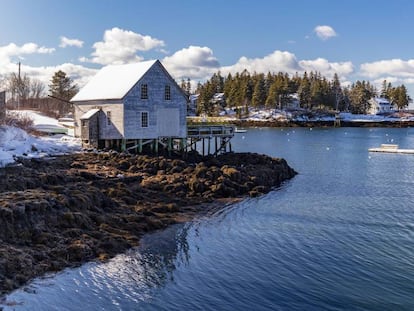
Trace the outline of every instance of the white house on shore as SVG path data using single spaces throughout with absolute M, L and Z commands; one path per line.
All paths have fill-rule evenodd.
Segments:
M 376 98 L 372 98 L 368 101 L 370 106 L 368 112 L 368 114 L 378 114 L 389 113 L 394 111 L 394 106 L 388 99 L 380 97 L 374 97 Z
M 298 92 L 290 95 L 286 103 L 284 108 L 287 109 L 299 109 L 300 107 L 300 101 Z
M 135 148 L 139 151 L 147 144 L 151 144 L 157 151 L 159 143 L 163 146 L 173 144 L 175 140 L 185 139 L 187 134 L 186 116 L 188 99 L 186 95 L 166 70 L 159 60 L 153 60 L 138 63 L 121 65 L 112 65 L 102 68 L 71 100 L 74 106 L 75 132 L 75 137 L 81 137 L 83 145 L 87 147 L 128 149 Z

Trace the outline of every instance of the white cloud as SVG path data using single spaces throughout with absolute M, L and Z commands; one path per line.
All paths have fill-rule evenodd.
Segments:
M 21 65 L 21 73 L 28 75 L 32 79 L 37 79 L 44 83 L 47 88 L 54 73 L 60 70 L 64 71 L 76 84 L 81 87 L 85 85 L 90 79 L 92 77 L 96 74 L 98 70 L 96 69 L 87 68 L 83 66 L 70 63 L 65 63 L 55 66 L 48 66 L 34 67 L 26 65 Z
M 360 70 L 358 74 L 362 77 L 372 81 L 372 79 L 375 86 L 380 90 L 382 86 L 382 82 L 385 80 L 395 85 L 399 85 L 403 84 L 409 87 L 409 93 L 413 93 L 414 77 L 414 59 L 407 60 L 395 59 L 388 60 L 383 60 L 366 63 L 360 65 Z
M 324 76 L 328 78 L 332 79 L 335 73 L 337 73 L 339 77 L 343 77 L 353 73 L 354 69 L 353 63 L 349 61 L 345 62 L 330 62 L 323 58 L 318 58 L 314 60 L 303 60 L 299 62 L 299 64 L 303 71 L 311 72 L 309 71 L 320 72 Z
M 60 43 L 59 47 L 64 48 L 69 46 L 73 46 L 81 48 L 82 47 L 84 42 L 78 39 L 70 39 L 64 36 L 61 36 L 60 39 Z
M 271 72 L 286 72 L 290 74 L 293 74 L 298 71 L 301 71 L 301 69 L 296 58 L 294 54 L 286 51 L 279 51 L 277 50 L 272 53 L 262 58 L 258 58 L 250 59 L 244 56 L 240 58 L 236 64 L 229 66 L 223 67 L 222 70 L 225 73 L 232 73 L 241 72 L 245 69 L 251 73 L 256 72 L 264 73 Z
M 27 43 L 20 46 L 13 43 L 11 43 L 5 46 L 0 46 L 0 74 L 11 71 L 9 70 L 15 67 L 14 63 L 18 60 L 24 59 L 23 55 L 36 54 L 51 54 L 56 50 L 53 48 L 48 48 L 41 46 L 36 45 L 38 44 L 32 43 Z
M 104 34 L 103 41 L 94 43 L 93 48 L 96 50 L 91 54 L 92 58 L 80 58 L 81 61 L 88 61 L 94 63 L 105 65 L 112 64 L 120 64 L 139 61 L 143 60 L 143 57 L 137 55 L 137 51 L 147 51 L 156 48 L 165 46 L 163 41 L 149 36 L 145 36 L 134 32 L 125 30 L 116 27 L 109 30 L 106 30 Z
M 388 84 L 389 83 L 394 84 L 398 84 L 402 83 L 403 79 L 397 78 L 398 77 L 387 76 L 383 76 L 385 77 L 381 77 L 372 81 L 375 85 L 379 86 L 380 89 L 382 85 L 384 80 L 386 80 Z
M 323 25 L 319 25 L 315 27 L 314 31 L 319 38 L 323 40 L 327 40 L 338 35 L 336 33 L 335 31 L 331 26 Z
M 360 74 L 365 77 L 374 78 L 387 75 L 392 76 L 397 76 L 407 78 L 414 78 L 414 59 L 409 60 L 405 61 L 400 59 L 392 59 L 390 60 L 383 60 L 367 63 L 361 64 L 360 69 Z
M 258 58 L 250 59 L 242 56 L 237 63 L 230 66 L 222 67 L 221 70 L 224 74 L 231 73 L 241 72 L 246 69 L 251 73 L 255 72 L 262 73 L 272 72 L 270 73 L 285 72 L 293 76 L 296 73 L 303 74 L 305 71 L 310 72 L 310 71 L 319 72 L 324 76 L 331 80 L 336 72 L 342 81 L 355 70 L 354 69 L 352 62 L 329 62 L 327 59 L 319 58 L 312 60 L 300 60 L 299 62 L 294 54 L 286 51 L 279 51 L 277 50 L 272 53 L 262 58 Z
M 167 69 L 177 79 L 181 78 L 202 79 L 209 78 L 212 74 L 220 69 L 220 65 L 216 57 L 214 57 L 213 52 L 209 47 L 190 46 L 176 52 L 172 55 L 164 58 L 162 62 Z
M 37 44 L 33 43 L 28 43 L 24 44 L 21 46 L 19 46 L 13 43 L 11 43 L 5 46 L 0 46 L 0 62 L 8 61 L 13 57 L 18 57 L 22 55 L 35 54 L 49 54 L 54 52 L 56 50 L 53 48 L 39 47 Z

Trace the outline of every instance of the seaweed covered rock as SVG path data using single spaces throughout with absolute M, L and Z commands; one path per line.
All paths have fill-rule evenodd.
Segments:
M 138 244 L 140 237 L 147 232 L 160 229 L 172 224 L 190 219 L 196 215 L 207 211 L 206 204 L 216 199 L 249 196 L 258 196 L 271 190 L 297 173 L 283 160 L 252 153 L 231 153 L 214 157 L 202 157 L 195 153 L 189 153 L 187 160 L 162 156 L 132 155 L 114 152 L 72 154 L 51 159 L 35 160 L 21 159 L 18 165 L 0 169 L 0 295 L 22 285 L 31 278 L 90 260 L 109 258 Z

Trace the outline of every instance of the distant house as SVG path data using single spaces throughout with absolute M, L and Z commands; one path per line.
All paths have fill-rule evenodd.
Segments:
M 148 143 L 155 144 L 157 149 L 159 143 L 166 145 L 166 139 L 185 139 L 187 132 L 186 122 L 187 104 L 188 99 L 186 95 L 158 60 L 153 60 L 132 64 L 105 66 L 70 100 L 74 104 L 75 137 L 81 137 L 84 146 L 103 148 L 114 148 L 125 149 L 129 146 L 139 148 Z
M 299 96 L 296 92 L 295 94 L 290 94 L 285 104 L 285 109 L 293 109 L 293 110 L 301 108 L 300 107 L 300 101 Z
M 189 101 L 188 110 L 187 114 L 190 116 L 195 116 L 196 114 L 197 109 L 198 99 L 200 95 L 201 94 L 193 94 L 189 96 Z
M 211 101 L 212 103 L 217 104 L 224 104 L 225 102 L 225 97 L 224 93 L 215 93 L 212 98 Z
M 374 97 L 376 98 L 371 98 L 368 102 L 370 106 L 368 110 L 368 114 L 378 114 L 389 113 L 394 111 L 394 107 L 393 105 L 388 99 L 379 97 Z

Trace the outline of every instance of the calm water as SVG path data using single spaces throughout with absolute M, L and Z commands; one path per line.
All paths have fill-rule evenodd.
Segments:
M 300 174 L 280 188 L 262 197 L 243 201 L 212 216 L 185 225 L 175 226 L 145 237 L 140 248 L 119 256 L 105 264 L 87 264 L 78 269 L 67 270 L 55 276 L 37 280 L 25 289 L 18 290 L 7 297 L 7 301 L 17 303 L 4 310 L 414 310 L 414 155 L 370 154 L 367 149 L 385 143 L 397 143 L 402 148 L 414 148 L 414 129 L 377 129 L 341 128 L 337 129 L 252 129 L 234 138 L 233 147 L 238 151 L 252 151 L 285 158 Z

